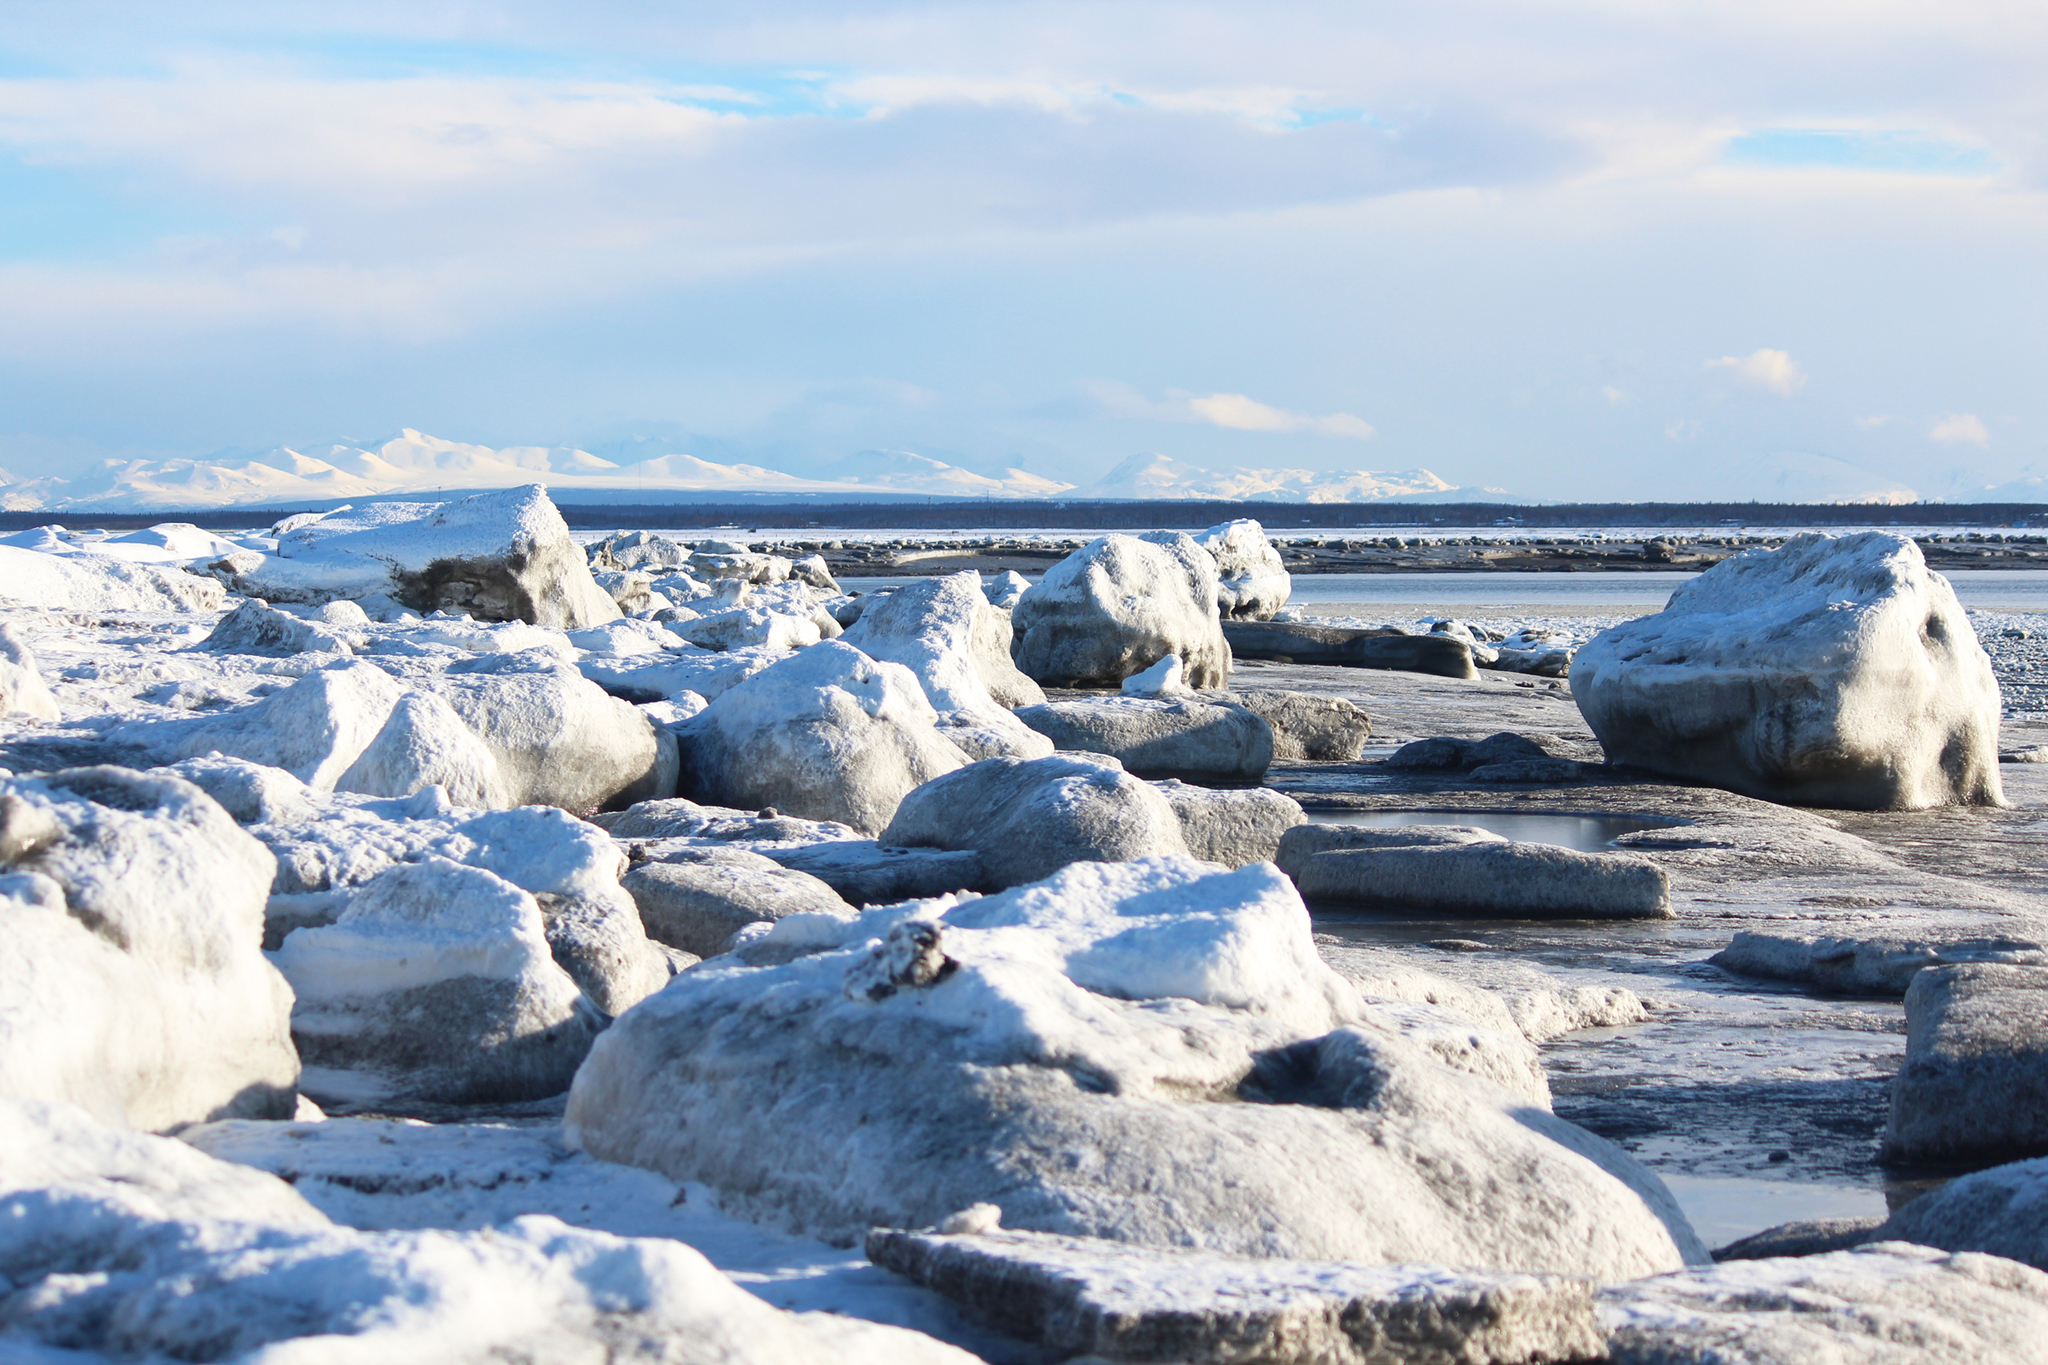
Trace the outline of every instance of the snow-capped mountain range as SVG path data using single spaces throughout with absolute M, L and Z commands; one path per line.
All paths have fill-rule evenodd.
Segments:
M 375 497 L 465 492 L 543 482 L 557 501 L 627 503 L 701 500 L 727 495 L 881 500 L 908 497 L 995 499 L 1200 499 L 1335 503 L 1400 498 L 1424 501 L 1509 499 L 1497 489 L 1462 491 L 1425 469 L 1395 473 L 1258 470 L 1211 471 L 1158 455 L 1133 455 L 1095 485 L 1082 487 L 1012 468 L 993 477 L 908 451 L 871 450 L 840 460 L 812 478 L 745 463 L 722 464 L 675 452 L 621 464 L 575 448 L 527 446 L 495 448 L 447 440 L 407 429 L 381 444 L 280 448 L 246 459 L 109 460 L 74 477 L 0 481 L 0 510 L 177 510 L 241 506 L 284 508 Z

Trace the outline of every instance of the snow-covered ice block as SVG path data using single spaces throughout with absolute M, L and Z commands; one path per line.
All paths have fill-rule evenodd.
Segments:
M 621 881 L 638 908 L 643 925 L 650 938 L 704 958 L 722 952 L 734 933 L 752 923 L 773 922 L 797 913 L 852 914 L 851 909 L 828 884 L 804 872 L 791 870 L 759 854 L 723 845 L 670 849 L 659 860 L 637 863 Z
M 751 647 L 724 652 L 695 647 L 671 635 L 678 647 L 658 654 L 623 656 L 586 656 L 577 663 L 581 674 L 614 696 L 635 702 L 653 702 L 686 690 L 710 701 L 790 655 L 786 650 Z
M 475 1232 L 361 1232 L 335 1226 L 277 1177 L 214 1159 L 178 1141 L 104 1129 L 74 1110 L 0 1100 L 0 1279 L 14 1291 L 0 1301 L 0 1352 L 34 1362 L 142 1358 L 239 1362 L 416 1365 L 508 1360 L 663 1365 L 971 1365 L 973 1356 L 919 1334 L 823 1313 L 791 1314 L 751 1296 L 679 1241 L 617 1237 L 534 1215 Z
M 1300 805 L 1285 794 L 1265 788 L 1207 788 L 1171 779 L 1153 784 L 1171 805 L 1191 856 L 1230 867 L 1273 860 L 1285 831 L 1307 821 Z
M 1233 619 L 1266 620 L 1285 606 L 1291 593 L 1291 578 L 1259 522 L 1249 519 L 1240 519 L 1212 526 L 1192 538 L 1215 557 L 1218 569 L 1218 605 L 1222 616 Z
M 160 523 L 153 526 L 109 537 L 94 544 L 94 552 L 127 559 L 132 562 L 173 564 L 202 559 L 212 559 L 235 552 L 240 546 L 190 523 Z
M 1031 585 L 1028 579 L 1012 569 L 981 575 L 983 594 L 991 605 L 1006 612 L 1011 611 L 1023 594 Z
M 1737 932 L 1728 947 L 1707 960 L 1731 973 L 1797 982 L 1834 994 L 1902 998 L 1916 975 L 1928 967 L 1979 962 L 2048 966 L 2048 945 L 2030 938 L 1932 933 L 1911 936 L 1810 935 L 1746 930 Z
M 1181 656 L 1189 685 L 1209 689 L 1227 684 L 1232 656 L 1218 623 L 1216 560 L 1184 533 L 1163 544 L 1121 534 L 1101 537 L 1057 563 L 1019 599 L 1013 611 L 1017 667 L 1039 682 L 1064 686 L 1114 686 L 1169 654 Z
M 333 924 L 294 930 L 273 956 L 297 995 L 291 1028 L 306 1070 L 302 1084 L 317 1101 L 466 1103 L 528 1099 L 562 1092 L 602 1023 L 572 978 L 553 960 L 539 909 L 531 894 L 484 870 L 432 857 L 381 872 L 354 894 Z
M 791 563 L 790 578 L 833 596 L 841 595 L 842 589 L 833 576 L 828 563 L 821 554 L 814 553 Z
M 0 715 L 19 715 L 53 722 L 62 718 L 58 703 L 41 674 L 34 656 L 16 622 L 0 623 Z
M 843 638 L 875 659 L 902 664 L 914 673 L 940 718 L 940 727 L 968 756 L 1036 758 L 1050 755 L 1053 745 L 1012 716 L 1010 707 L 1044 700 L 1043 690 L 1015 667 L 1009 655 L 1010 625 L 1004 614 L 989 606 L 980 589 L 978 576 L 969 571 L 914 583 L 892 593 L 866 610 Z
M 1231 693 L 1229 699 L 1263 717 L 1273 733 L 1273 757 L 1281 760 L 1352 761 L 1359 758 L 1372 731 L 1369 716 L 1347 699 L 1280 689 L 1249 689 Z
M 496 757 L 443 698 L 427 691 L 410 691 L 399 697 L 375 736 L 334 783 L 334 790 L 380 797 L 407 797 L 430 785 L 439 785 L 457 806 L 494 809 L 510 804 L 504 797 Z
M 803 817 L 841 822 L 870 835 L 885 827 L 904 795 L 929 779 L 964 765 L 967 757 L 937 729 L 938 719 L 915 676 L 902 665 L 875 661 L 844 641 L 828 641 L 796 653 L 713 699 L 705 711 L 676 728 L 684 750 L 683 794 L 692 799 L 741 808 L 770 806 Z
M 874 840 L 835 840 L 811 844 L 761 848 L 761 853 L 781 866 L 805 873 L 826 883 L 851 906 L 879 905 L 967 890 L 993 889 L 998 885 L 985 874 L 982 856 L 973 850 L 885 846 Z
M 2048 1333 L 2048 1274 L 1992 1255 L 1952 1254 L 1901 1242 L 1885 1242 L 1839 1252 L 1785 1259 L 1741 1260 L 1608 1286 L 1597 1297 L 1611 1365 L 1686 1365 L 1721 1361 L 1750 1365 L 2037 1365 Z
M 619 606 L 594 582 L 584 556 L 541 484 L 481 493 L 449 502 L 384 502 L 325 516 L 280 535 L 277 554 L 246 568 L 238 564 L 228 580 L 237 593 L 279 601 L 317 602 L 385 593 L 417 611 L 454 610 L 493 620 L 515 620 L 572 630 L 618 618 Z
M 738 607 L 730 610 L 710 613 L 668 627 L 676 636 L 698 647 L 721 652 L 752 648 L 774 651 L 788 651 L 817 643 L 823 636 L 817 625 L 807 618 L 755 607 Z
M 1493 918 L 1592 919 L 1671 917 L 1667 873 L 1648 859 L 1620 853 L 1585 853 L 1544 844 L 1488 840 L 1471 842 L 1338 848 L 1312 854 L 1300 863 L 1293 879 L 1310 902 L 1342 902 L 1409 911 Z
M 1179 655 L 1168 655 L 1148 668 L 1123 680 L 1119 693 L 1126 697 L 1161 699 L 1190 696 L 1194 692 L 1184 681 L 1184 667 Z
M 1184 858 L 1073 865 L 1047 881 L 982 898 L 936 900 L 870 910 L 851 920 L 800 914 L 679 977 L 603 1034 L 574 1081 L 566 1119 L 571 1138 L 592 1154 L 711 1184 L 732 1209 L 843 1242 L 876 1227 L 929 1227 L 974 1204 L 997 1204 L 1005 1227 L 1258 1257 L 1434 1264 L 1628 1279 L 1706 1257 L 1662 1183 L 1610 1144 L 1552 1116 L 1529 1098 L 1439 1060 L 1386 1025 L 1318 957 L 1307 914 L 1288 882 L 1269 866 L 1222 872 Z
M 1478 741 L 1442 736 L 1410 741 L 1385 760 L 1389 767 L 1404 770 L 1465 772 L 1479 767 L 1548 759 L 1553 756 L 1541 743 L 1530 737 L 1510 732 L 1500 732 Z
M 312 670 L 287 687 L 255 703 L 216 715 L 167 721 L 139 720 L 114 727 L 113 737 L 145 747 L 169 760 L 217 753 L 285 770 L 316 790 L 330 791 L 385 725 L 405 688 L 381 669 L 365 661 L 348 661 Z
M 573 668 L 527 655 L 480 655 L 417 681 L 443 698 L 495 758 L 501 800 L 508 806 L 549 804 L 579 814 L 674 793 L 679 759 L 671 734 L 654 725 L 631 704 L 608 694 Z
M 588 547 L 587 556 L 593 565 L 609 564 L 625 570 L 679 568 L 689 561 L 690 549 L 651 530 L 620 531 Z
M 182 760 L 157 771 L 175 775 L 198 786 L 222 806 L 235 821 L 241 825 L 286 823 L 314 817 L 320 809 L 322 797 L 288 771 L 242 759 L 214 755 Z
M 626 865 L 625 854 L 605 832 L 552 807 L 531 806 L 493 812 L 457 810 L 432 788 L 403 801 L 333 800 L 284 810 L 277 822 L 252 824 L 252 831 L 270 847 L 276 864 L 271 917 L 276 933 L 335 921 L 357 889 L 390 868 L 438 857 L 487 870 L 535 896 L 553 957 L 603 1013 L 618 1014 L 665 983 L 669 973 L 662 957 L 647 940 L 631 897 L 618 883 Z
M 593 655 L 618 659 L 656 657 L 668 650 L 679 647 L 677 637 L 662 625 L 651 621 L 629 618 L 566 633 L 566 639 L 578 650 Z
M 227 594 L 219 583 L 169 566 L 136 563 L 99 553 L 48 554 L 0 544 L 0 601 L 22 606 L 86 612 L 211 612 L 220 608 Z
M 1326 852 L 1345 849 L 1370 849 L 1505 842 L 1500 835 L 1478 826 L 1449 826 L 1425 825 L 1378 827 L 1332 823 L 1304 823 L 1283 832 L 1273 859 L 1279 868 L 1298 883 L 1311 858 Z
M 591 820 L 620 840 L 713 840 L 757 848 L 773 845 L 808 845 L 825 841 L 859 840 L 858 832 L 841 822 L 805 820 L 765 808 L 756 811 L 701 804 L 680 798 L 643 801 L 623 811 L 599 812 Z
M 1391 1361 L 1485 1363 L 1596 1358 L 1605 1344 L 1593 1308 L 1593 1286 L 1583 1280 L 1535 1274 L 1489 1274 L 1432 1267 L 1253 1258 L 1025 1232 L 925 1233 L 878 1229 L 866 1237 L 866 1253 L 875 1263 L 946 1294 L 1016 1336 L 1039 1343 L 1058 1358 L 1085 1357 L 1117 1361 L 1228 1365 L 1251 1360 L 1276 1365 L 1379 1365 Z
M 1332 967 L 1369 997 L 1434 1005 L 1456 1013 L 1492 1031 L 1519 1034 L 1536 1046 L 1581 1029 L 1620 1027 L 1644 1022 L 1651 1016 L 1642 999 L 1626 987 L 1603 984 L 1577 984 L 1519 961 L 1462 964 L 1458 980 L 1427 970 L 1408 951 L 1327 943 L 1321 948 Z
M 1102 753 L 1117 758 L 1126 769 L 1143 776 L 1243 783 L 1260 782 L 1271 762 L 1274 749 L 1272 729 L 1258 713 L 1234 703 L 1187 698 L 1159 699 L 1121 697 L 1053 702 L 1019 709 L 1017 719 L 1051 739 L 1060 750 Z
M 644 572 L 613 570 L 594 570 L 592 576 L 594 581 L 614 602 L 627 615 L 656 609 L 657 605 L 666 605 L 667 599 L 653 589 L 653 575 Z
M 1470 680 L 1479 678 L 1470 647 L 1465 641 L 1447 634 L 1412 634 L 1394 627 L 1341 626 L 1294 620 L 1291 611 L 1272 621 L 1225 621 L 1220 628 L 1236 658 L 1286 661 L 1298 664 L 1414 672 Z
M 1926 1160 L 2048 1151 L 2048 967 L 1999 963 L 1974 963 L 1929 967 L 1915 974 L 1905 993 L 1907 1053 L 1894 1082 L 1883 1147 L 1891 1158 Z
M 354 645 L 365 642 L 359 634 L 354 642 L 324 624 L 310 622 L 270 606 L 260 598 L 249 598 L 224 616 L 203 643 L 204 648 L 220 652 L 283 657 L 303 653 L 321 653 L 347 656 L 354 653 Z
M 1903 1241 L 1950 1251 L 1986 1252 L 2048 1271 L 2048 1160 L 2040 1158 L 1997 1166 L 1965 1175 L 1914 1198 L 1896 1210 L 1888 1220 L 1868 1234 L 1869 1239 Z
M 268 852 L 200 789 L 175 777 L 98 766 L 0 782 L 0 848 L 11 866 L 0 880 L 0 1094 L 77 1103 L 105 1121 L 153 1129 L 231 1114 L 270 1117 L 290 1114 L 300 1065 L 289 1038 L 290 989 L 261 952 L 264 906 L 274 869 Z
M 1172 804 L 1153 786 L 1114 767 L 1079 756 L 1058 755 L 1034 760 L 999 758 L 983 760 L 932 780 L 907 795 L 877 842 L 894 847 L 974 850 L 985 884 L 1001 887 L 1041 880 L 1073 862 L 1111 862 L 1189 852 Z
M 1664 611 L 1609 627 L 1578 651 L 1571 668 L 1574 699 L 1612 762 L 1710 783 L 1763 799 L 1862 809 L 1916 809 L 1947 804 L 2004 804 L 1997 759 L 2000 695 L 1991 665 L 1948 581 L 1929 570 L 1915 541 L 1892 532 L 1865 532 L 1851 535 L 1801 534 L 1777 549 L 1752 549 L 1727 559 L 1675 591 Z

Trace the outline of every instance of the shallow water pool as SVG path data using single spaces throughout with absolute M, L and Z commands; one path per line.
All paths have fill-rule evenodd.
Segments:
M 1423 825 L 1480 827 L 1510 840 L 1545 844 L 1588 852 L 1604 851 L 1625 835 L 1649 830 L 1668 829 L 1684 823 L 1672 819 L 1489 811 L 1372 810 L 1323 808 L 1304 810 L 1309 823 L 1350 825 L 1378 828 L 1394 828 Z

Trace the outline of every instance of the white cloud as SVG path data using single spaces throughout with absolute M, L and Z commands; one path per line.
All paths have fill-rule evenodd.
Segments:
M 1857 426 L 1866 430 L 1880 428 L 1889 424 L 1900 422 L 1906 419 L 1896 415 L 1883 414 L 1879 415 L 1861 416 L 1854 419 Z
M 1964 443 L 1986 444 L 1991 437 L 1984 423 L 1974 414 L 1962 413 L 1949 415 L 1935 422 L 1929 433 L 1930 439 L 1943 444 Z
M 1163 401 L 1153 401 L 1128 384 L 1093 380 L 1084 386 L 1105 409 L 1117 416 L 1149 421 L 1204 424 L 1237 431 L 1268 432 L 1305 432 L 1361 440 L 1372 438 L 1376 434 L 1374 426 L 1353 414 L 1339 412 L 1321 416 L 1298 413 L 1264 404 L 1241 393 L 1215 393 L 1197 396 L 1182 390 L 1170 390 Z
M 1628 396 L 1621 390 L 1611 385 L 1602 387 L 1600 391 L 1601 395 L 1610 406 L 1619 406 Z
M 1233 430 L 1256 431 L 1315 431 L 1323 434 L 1358 439 L 1370 439 L 1375 433 L 1374 428 L 1362 419 L 1347 413 L 1337 413 L 1321 417 L 1300 414 L 1269 406 L 1241 394 L 1218 393 L 1185 400 L 1186 407 L 1197 420 Z
M 1761 348 L 1744 357 L 1726 356 L 1707 362 L 1707 369 L 1728 369 L 1740 380 L 1784 397 L 1795 395 L 1807 383 L 1807 376 L 1786 351 L 1767 348 Z
M 1679 418 L 1671 421 L 1665 426 L 1664 433 L 1668 440 L 1680 442 L 1696 438 L 1702 431 L 1701 423 L 1693 419 Z

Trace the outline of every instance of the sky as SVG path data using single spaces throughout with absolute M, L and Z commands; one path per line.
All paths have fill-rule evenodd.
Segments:
M 382 438 L 405 426 L 468 442 L 673 450 L 811 472 L 864 448 L 909 449 L 984 471 L 1015 467 L 1085 485 L 1131 454 L 1157 451 L 1205 468 L 1431 470 L 1456 484 L 1553 499 L 1740 497 L 1858 484 L 1953 499 L 2048 472 L 2048 6 L 1999 0 L 1506 0 L 834 3 L 266 3 L 10 0 L 0 32 L 0 465 L 31 478 L 114 458 L 192 456 Z

